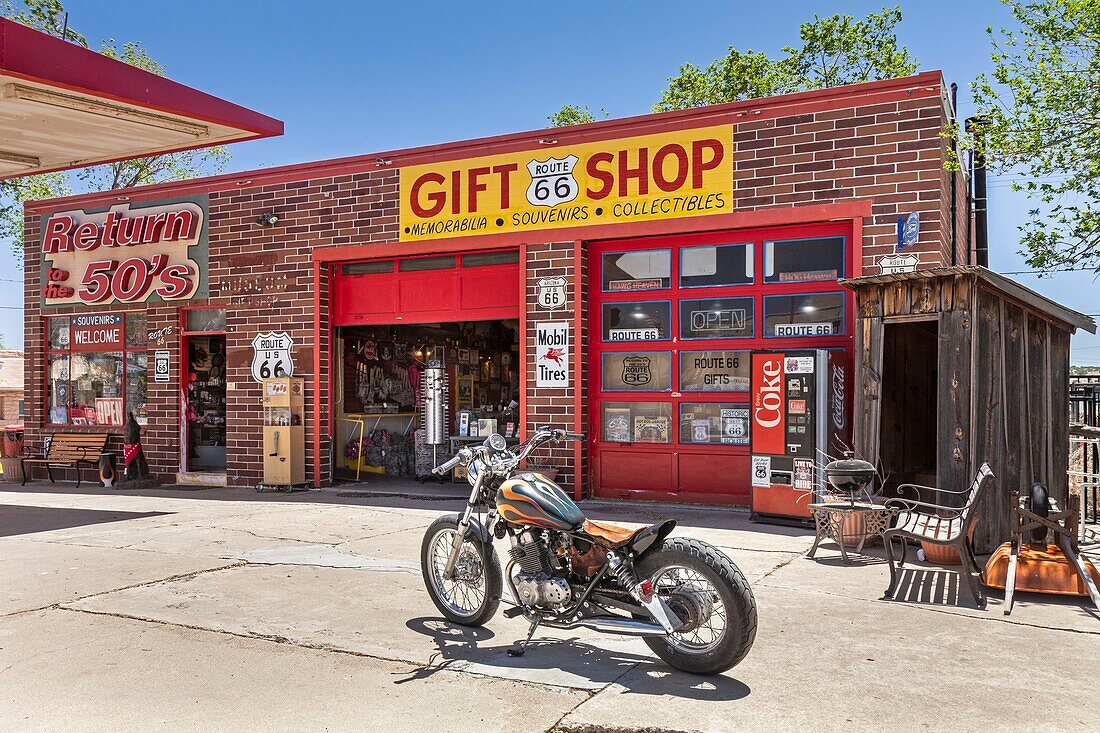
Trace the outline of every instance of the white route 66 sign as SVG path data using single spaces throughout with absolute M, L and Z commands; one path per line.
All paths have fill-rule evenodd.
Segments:
M 579 194 L 580 188 L 573 172 L 579 158 L 573 154 L 561 159 L 551 157 L 544 161 L 533 160 L 526 164 L 532 179 L 525 193 L 527 201 L 533 206 L 544 206 L 551 207 L 574 200 Z
M 257 334 L 252 343 L 254 354 L 251 366 L 251 372 L 255 381 L 260 382 L 265 378 L 294 376 L 294 367 L 291 353 L 293 346 L 293 341 L 287 332 L 270 332 Z
M 540 307 L 551 310 L 564 307 L 566 303 L 566 290 L 567 280 L 563 277 L 559 276 L 555 277 L 541 278 L 538 282 L 538 287 L 537 302 Z

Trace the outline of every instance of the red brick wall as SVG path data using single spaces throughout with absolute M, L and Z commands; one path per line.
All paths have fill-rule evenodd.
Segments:
M 863 271 L 876 273 L 875 259 L 894 251 L 897 218 L 916 210 L 921 220 L 919 243 L 911 250 L 920 253 L 922 268 L 950 263 L 948 178 L 943 169 L 945 142 L 941 135 L 948 117 L 941 97 L 935 96 L 738 123 L 736 127 L 735 205 L 741 210 L 828 203 L 856 199 L 873 201 L 872 218 L 864 222 Z M 964 185 L 960 184 L 958 204 L 964 208 Z
M 232 485 L 255 485 L 262 474 L 260 389 L 250 375 L 251 341 L 259 331 L 287 331 L 294 340 L 295 375 L 307 377 L 306 476 L 313 479 L 313 410 L 320 410 L 322 426 L 328 425 L 329 394 L 313 394 L 315 348 L 324 378 L 329 372 L 328 275 L 323 270 L 320 289 L 322 340 L 314 345 L 313 249 L 363 244 L 356 257 L 371 257 L 371 244 L 396 242 L 398 234 L 398 171 L 378 167 L 373 159 L 360 162 L 358 171 L 283 183 L 264 183 L 265 171 L 239 174 L 234 181 L 190 182 L 193 191 L 209 190 L 210 291 L 207 302 L 227 309 L 228 476 Z M 948 175 L 942 171 L 945 141 L 939 136 L 946 119 L 942 97 L 934 95 L 878 104 L 860 104 L 838 98 L 828 110 L 762 119 L 731 111 L 726 117 L 735 130 L 734 202 L 739 212 L 867 199 L 873 215 L 864 222 L 863 267 L 875 273 L 874 259 L 893 251 L 897 217 L 918 210 L 922 220 L 918 245 L 923 268 L 950 261 Z M 574 361 L 585 359 L 587 339 L 586 256 L 577 272 L 574 242 L 537 243 L 538 233 L 527 246 L 527 429 L 546 423 L 575 425 L 575 389 L 585 395 L 587 369 L 571 376 L 571 389 L 548 392 L 534 390 L 534 328 L 539 319 L 570 320 Z M 39 228 L 37 213 L 26 217 L 26 369 L 28 448 L 40 448 L 43 434 L 43 340 L 39 294 Z M 144 443 L 154 472 L 166 480 L 178 469 L 180 426 L 178 383 L 180 334 L 173 330 L 161 346 L 171 351 L 173 372 L 167 385 L 149 381 L 149 422 Z M 552 312 L 542 311 L 533 300 L 538 277 L 561 274 L 570 280 L 568 307 Z M 178 308 L 156 304 L 147 308 L 149 331 L 178 325 Z M 557 449 L 552 462 L 562 470 L 563 483 L 572 488 L 574 462 L 571 447 Z M 959 243 L 965 235 L 965 185 L 959 177 Z M 276 227 L 262 228 L 256 218 L 272 210 L 281 217 Z M 327 435 L 322 434 L 322 476 L 327 479 L 328 454 Z M 113 202 L 115 197 L 107 194 L 96 203 L 80 203 L 80 209 Z M 134 199 L 159 199 L 167 194 L 135 192 Z M 580 333 L 573 316 L 581 308 Z M 463 239 L 454 239 L 454 249 L 463 249 Z M 121 310 L 110 306 L 79 310 Z

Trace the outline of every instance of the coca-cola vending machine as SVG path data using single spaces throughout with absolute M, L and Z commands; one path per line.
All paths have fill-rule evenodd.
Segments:
M 808 505 L 819 500 L 824 484 L 823 465 L 851 448 L 850 365 L 848 353 L 844 350 L 819 349 L 753 353 L 751 383 L 751 517 L 757 521 L 809 523 L 811 515 Z

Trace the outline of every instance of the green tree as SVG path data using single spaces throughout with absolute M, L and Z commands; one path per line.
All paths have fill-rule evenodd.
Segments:
M 1041 270 L 1083 266 L 1100 271 L 1100 34 L 1100 0 L 1005 0 L 1018 26 L 1013 30 L 987 28 L 992 42 L 993 73 L 979 76 L 971 86 L 981 120 L 979 138 L 963 139 L 965 144 L 985 154 L 990 171 L 1025 175 L 1028 180 L 1013 187 L 1026 193 L 1034 203 L 1027 223 L 1020 227 L 1023 253 L 1029 265 Z
M 897 41 L 896 26 L 902 19 L 901 7 L 892 7 L 860 18 L 838 14 L 824 18 L 817 16 L 799 26 L 800 47 L 785 46 L 780 57 L 773 58 L 762 52 L 729 47 L 727 54 L 704 67 L 689 63 L 682 66 L 677 75 L 671 78 L 654 111 L 672 110 L 910 75 L 916 71 L 917 64 L 904 46 Z
M 562 108 L 547 117 L 548 121 L 552 127 L 559 127 L 589 123 L 597 121 L 597 116 L 586 107 L 569 104 L 565 104 Z M 604 117 L 608 116 L 607 112 L 601 109 L 601 113 Z
M 222 170 L 229 159 L 228 149 L 223 145 L 210 148 L 136 159 L 82 169 L 69 176 L 59 173 L 43 174 L 0 182 L 0 239 L 8 240 L 16 251 L 22 250 L 23 204 L 27 201 L 73 194 L 70 181 L 79 182 L 84 190 L 116 189 L 189 178 Z M 67 18 L 62 0 L 0 0 L 0 15 L 58 37 L 62 37 L 87 48 L 88 42 L 85 36 L 67 26 Z M 165 76 L 165 68 L 150 56 L 142 44 L 134 42 L 118 44 L 113 39 L 105 39 L 98 52 L 160 76 Z

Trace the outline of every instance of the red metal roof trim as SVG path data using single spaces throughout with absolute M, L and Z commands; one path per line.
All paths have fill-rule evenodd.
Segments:
M 555 140 L 555 146 L 710 125 L 780 117 L 852 106 L 855 99 L 860 106 L 943 95 L 943 79 L 941 71 L 933 70 L 912 76 L 693 108 L 626 117 L 566 127 L 549 128 L 289 165 L 127 189 L 125 195 L 134 200 L 169 197 L 195 191 L 214 192 L 376 170 L 397 170 L 404 166 L 525 150 L 547 138 Z M 27 210 L 37 212 L 100 204 L 117 200 L 117 190 L 28 203 Z
M 247 131 L 239 140 L 262 138 L 282 135 L 284 129 L 281 121 L 103 55 L 4 18 L 0 18 L 0 73 L 75 92 L 189 119 L 199 120 Z M 211 143 L 199 143 L 182 149 L 203 147 Z

